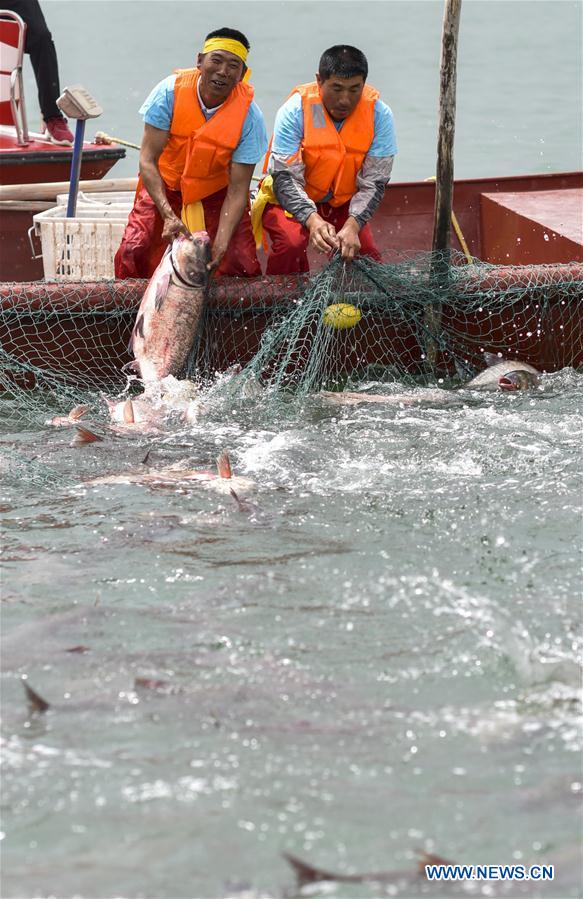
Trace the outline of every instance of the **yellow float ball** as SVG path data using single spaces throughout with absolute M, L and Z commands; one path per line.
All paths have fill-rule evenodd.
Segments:
M 323 321 L 324 325 L 338 329 L 347 329 L 355 326 L 361 320 L 361 311 L 351 304 L 341 303 L 329 305 L 324 311 L 323 316 Z

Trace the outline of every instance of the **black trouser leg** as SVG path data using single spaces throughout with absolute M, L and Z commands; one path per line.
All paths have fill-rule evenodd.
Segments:
M 63 116 L 55 102 L 60 94 L 57 54 L 53 41 L 38 0 L 11 0 L 2 3 L 2 7 L 16 12 L 25 22 L 27 26 L 25 52 L 29 53 L 37 84 L 39 104 L 44 120 L 57 116 Z

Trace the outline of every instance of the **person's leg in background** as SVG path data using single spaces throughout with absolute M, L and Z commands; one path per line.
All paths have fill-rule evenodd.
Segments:
M 60 88 L 57 56 L 55 46 L 38 0 L 8 0 L 3 7 L 17 13 L 27 25 L 25 48 L 25 52 L 29 54 L 37 85 L 39 105 L 46 129 L 52 142 L 60 144 L 71 144 L 74 138 L 56 102 L 60 94 Z
M 295 219 L 287 217 L 283 209 L 279 206 L 268 204 L 265 209 L 263 216 L 263 224 L 264 230 L 269 235 L 271 246 L 267 261 L 266 274 L 270 275 L 303 272 L 309 272 L 309 266 L 307 252 L 309 234 L 308 230 Z

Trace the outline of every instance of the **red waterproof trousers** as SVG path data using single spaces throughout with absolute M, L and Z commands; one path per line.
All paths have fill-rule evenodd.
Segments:
M 163 221 L 154 203 L 143 185 L 137 195 L 115 259 L 115 277 L 120 279 L 135 278 L 151 278 L 168 244 L 162 239 Z M 215 275 L 242 276 L 251 277 L 261 275 L 261 269 L 257 258 L 256 249 L 249 216 L 246 210 L 231 239 L 228 249 Z M 205 227 L 212 241 L 216 235 L 222 206 L 226 193 L 226 188 L 202 200 L 205 218 Z M 181 216 L 182 198 L 180 191 L 166 190 L 169 202 L 177 216 Z
M 266 274 L 284 274 L 309 271 L 307 252 L 309 237 L 309 230 L 295 219 L 286 217 L 284 211 L 280 206 L 268 204 L 263 215 L 263 226 L 271 241 L 271 250 L 268 256 Z M 345 223 L 349 214 L 349 202 L 336 208 L 325 203 L 316 205 L 319 215 L 334 226 L 338 232 Z M 361 246 L 360 255 L 365 255 L 381 262 L 381 257 L 374 241 L 370 227 L 367 223 L 359 233 Z

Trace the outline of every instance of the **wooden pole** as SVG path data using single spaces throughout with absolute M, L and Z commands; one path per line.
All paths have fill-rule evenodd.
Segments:
M 441 299 L 448 286 L 450 231 L 452 211 L 454 171 L 453 152 L 455 124 L 457 52 L 458 34 L 462 0 L 445 0 L 442 34 L 440 73 L 439 113 L 434 221 L 432 248 L 434 254 L 440 253 L 444 256 L 434 256 L 429 274 L 439 301 L 426 307 L 424 321 L 430 335 L 426 341 L 426 355 L 430 370 L 435 371 L 439 347 L 435 339 L 439 333 L 441 324 Z
M 70 184 L 69 180 L 60 182 L 48 182 L 25 184 L 5 185 L 0 187 L 0 200 L 25 201 L 46 201 L 56 199 L 57 194 L 63 194 L 69 192 Z M 137 177 L 126 178 L 79 181 L 79 190 L 83 192 L 110 191 L 135 191 L 137 186 Z
M 439 118 L 437 153 L 436 184 L 433 238 L 432 247 L 433 251 L 442 251 L 449 248 L 451 216 L 452 211 L 454 170 L 453 153 L 455 125 L 456 97 L 457 45 L 462 0 L 445 0 L 444 18 L 443 20 L 440 77 Z

